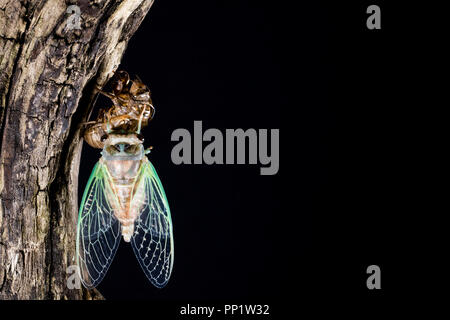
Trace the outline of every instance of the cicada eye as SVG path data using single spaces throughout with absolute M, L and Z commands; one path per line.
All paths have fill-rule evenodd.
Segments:
M 103 142 L 108 138 L 108 134 L 107 136 L 106 134 L 101 137 L 101 142 Z
M 144 141 L 144 137 L 143 134 L 137 134 L 137 138 L 142 142 Z
M 120 147 L 119 147 L 115 145 L 110 145 L 106 147 L 106 151 L 110 154 L 113 155 L 119 152 L 120 152 Z
M 136 145 L 128 145 L 128 146 L 125 150 L 125 152 L 129 154 L 134 154 L 132 155 L 139 153 L 140 149 L 139 144 L 134 144 Z

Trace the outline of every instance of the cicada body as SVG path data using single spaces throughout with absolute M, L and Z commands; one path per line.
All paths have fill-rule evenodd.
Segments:
M 111 130 L 109 123 L 99 122 L 90 127 L 105 125 L 105 133 L 101 140 L 103 145 L 102 156 L 95 166 L 86 186 L 80 207 L 77 228 L 77 263 L 79 267 L 81 281 L 85 287 L 90 288 L 97 286 L 104 277 L 115 255 L 121 238 L 130 243 L 137 258 L 144 272 L 153 285 L 157 287 L 164 287 L 167 283 L 172 271 L 174 255 L 174 246 L 171 215 L 167 199 L 163 187 L 155 169 L 147 157 L 148 150 L 144 150 L 143 141 L 136 131 Z

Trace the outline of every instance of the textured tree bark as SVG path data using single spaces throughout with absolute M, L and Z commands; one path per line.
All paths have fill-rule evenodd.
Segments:
M 96 97 L 95 86 L 102 86 L 117 68 L 129 40 L 151 7 L 153 0 L 82 0 L 76 1 L 54 0 L 41 1 L 13 0 L 0 0 L 0 212 L 0 299 L 103 299 L 97 290 L 69 289 L 67 285 L 67 267 L 75 264 L 75 242 L 78 207 L 77 191 L 79 162 L 81 151 L 81 122 L 85 121 L 90 113 Z M 81 29 L 69 28 L 68 21 L 74 17 L 67 10 L 73 3 L 81 9 Z

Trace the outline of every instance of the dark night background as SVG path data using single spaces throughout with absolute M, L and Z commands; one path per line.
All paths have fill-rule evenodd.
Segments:
M 282 211 L 283 186 L 280 180 L 283 174 L 283 154 L 278 175 L 260 176 L 260 165 L 174 165 L 171 160 L 171 151 L 176 142 L 171 142 L 171 133 L 178 128 L 187 128 L 193 134 L 193 120 L 203 120 L 203 129 L 218 128 L 224 133 L 226 128 L 280 128 L 282 108 L 287 107 L 283 93 L 276 23 L 270 13 L 270 7 L 257 2 L 169 1 L 156 1 L 149 14 L 130 42 L 120 68 L 129 72 L 132 77 L 137 74 L 150 87 L 156 111 L 155 117 L 144 131 L 146 147 L 152 145 L 154 149 L 149 157 L 156 168 L 164 186 L 171 208 L 174 226 L 175 248 L 175 260 L 173 273 L 168 285 L 162 291 L 153 287 L 142 272 L 130 246 L 122 242 L 116 257 L 99 289 L 107 299 L 198 300 L 236 299 L 241 300 L 262 298 L 266 302 L 279 294 L 279 282 L 290 258 L 280 255 L 277 246 L 285 231 L 276 227 L 277 220 L 288 222 L 290 213 Z M 99 152 L 84 143 L 80 174 L 80 189 L 84 188 L 92 167 L 99 157 Z M 110 104 L 109 99 L 98 99 L 97 105 Z
M 266 303 L 292 308 L 314 301 L 335 301 L 378 303 L 395 289 L 393 275 L 396 271 L 392 260 L 395 249 L 392 232 L 397 206 L 395 201 L 397 183 L 394 134 L 396 69 L 395 32 L 393 21 L 394 12 L 383 3 L 362 2 L 351 4 L 317 2 L 314 6 L 308 2 L 295 9 L 276 2 L 252 1 L 168 1 L 156 0 L 147 17 L 130 42 L 120 68 L 140 77 L 151 89 L 156 115 L 145 130 L 145 146 L 155 147 L 149 157 L 155 166 L 162 181 L 171 207 L 175 239 L 175 259 L 172 277 L 165 289 L 154 289 L 141 270 L 130 246 L 123 242 L 107 275 L 98 288 L 107 299 L 141 299 L 157 301 L 177 301 L 179 305 L 201 301 L 219 302 Z M 259 165 L 173 165 L 170 155 L 175 142 L 170 141 L 171 133 L 178 128 L 186 128 L 193 134 L 193 120 L 203 120 L 203 129 L 250 128 L 280 128 L 280 171 L 274 176 L 259 176 Z M 80 189 L 84 187 L 99 152 L 84 144 L 80 173 Z M 382 291 L 375 292 L 366 289 L 366 267 L 372 264 L 380 265 L 382 273 Z M 382 30 L 366 29 L 366 7 L 371 4 L 379 4 L 382 12 Z M 98 106 L 109 101 L 98 99 Z

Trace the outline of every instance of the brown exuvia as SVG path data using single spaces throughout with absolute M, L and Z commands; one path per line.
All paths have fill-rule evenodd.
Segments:
M 129 75 L 126 71 L 118 71 L 111 80 L 112 92 L 106 92 L 99 88 L 100 93 L 111 99 L 113 105 L 107 109 L 101 109 L 96 120 L 86 123 L 86 127 L 84 133 L 84 138 L 87 143 L 95 148 L 103 149 L 105 140 L 109 133 L 122 133 L 135 132 L 139 137 L 142 128 L 146 126 L 153 117 L 155 112 L 150 95 L 150 90 L 138 77 L 131 81 Z

